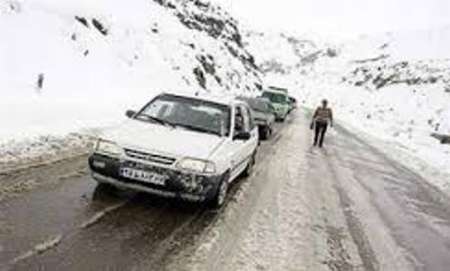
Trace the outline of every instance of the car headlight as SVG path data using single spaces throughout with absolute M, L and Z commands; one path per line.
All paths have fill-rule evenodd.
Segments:
M 100 139 L 99 141 L 98 139 L 95 149 L 95 151 L 102 153 L 118 156 L 123 152 L 122 148 L 115 143 L 113 142 Z
M 190 171 L 198 173 L 209 173 L 207 174 L 215 173 L 216 170 L 215 165 L 213 162 L 197 159 L 196 159 L 187 158 L 183 159 L 177 163 L 177 167 L 182 170 Z

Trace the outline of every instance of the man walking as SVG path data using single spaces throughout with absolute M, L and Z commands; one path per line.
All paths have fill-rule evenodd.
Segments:
M 322 105 L 317 108 L 313 116 L 313 118 L 311 124 L 311 129 L 315 129 L 314 142 L 314 146 L 318 146 L 317 145 L 321 148 L 323 144 L 324 139 L 329 123 L 332 128 L 333 126 L 333 114 L 331 108 L 328 107 L 328 102 L 326 99 L 322 100 Z

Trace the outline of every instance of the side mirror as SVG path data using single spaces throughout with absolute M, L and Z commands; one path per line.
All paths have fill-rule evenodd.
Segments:
M 136 113 L 135 111 L 131 110 L 127 110 L 125 114 L 128 118 L 132 118 Z
M 237 133 L 237 134 L 233 136 L 233 140 L 241 140 L 246 141 L 250 139 L 251 138 L 251 134 L 248 132 L 241 132 Z

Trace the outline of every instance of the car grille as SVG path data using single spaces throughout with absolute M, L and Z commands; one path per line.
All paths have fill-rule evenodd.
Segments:
M 132 158 L 151 162 L 166 165 L 173 165 L 176 160 L 175 158 L 159 155 L 143 152 L 129 149 L 125 149 L 125 152 L 127 156 Z

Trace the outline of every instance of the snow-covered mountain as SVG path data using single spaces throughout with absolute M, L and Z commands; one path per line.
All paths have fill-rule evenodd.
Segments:
M 439 167 L 446 168 L 450 162 L 450 149 L 429 135 L 433 133 L 450 134 L 450 53 L 444 49 L 450 47 L 450 41 L 447 27 L 439 30 L 389 34 L 361 38 L 340 44 L 330 45 L 323 41 L 302 37 L 301 39 L 280 35 L 253 33 L 248 34 L 249 49 L 255 54 L 257 62 L 266 73 L 265 81 L 278 83 L 290 88 L 291 92 L 295 94 L 304 105 L 313 108 L 319 105 L 321 99 L 328 98 L 334 108 L 336 117 L 346 124 L 383 140 L 394 143 L 396 147 L 405 149 Z
M 0 121 L 1 125 L 0 134 L 0 163 L 27 157 L 29 152 L 43 153 L 48 152 L 59 152 L 63 149 L 82 146 L 78 134 L 62 141 L 61 136 L 92 127 L 101 127 L 120 122 L 124 117 L 125 109 L 138 109 L 155 95 L 161 92 L 209 92 L 223 94 L 257 91 L 261 84 L 260 73 L 254 62 L 253 56 L 245 49 L 238 23 L 225 11 L 219 7 L 200 0 L 138 0 L 130 1 L 108 0 L 89 1 L 71 0 L 62 1 L 50 0 L 0 0 Z
M 394 59 L 399 61 L 404 60 L 444 59 L 450 59 L 450 52 L 447 48 L 450 43 L 450 26 L 443 26 L 438 28 L 419 30 L 406 30 L 398 32 L 392 32 L 375 35 L 365 35 L 361 36 L 356 39 L 347 41 L 345 43 L 345 47 L 352 51 L 353 56 L 359 55 L 363 56 L 371 53 L 375 53 L 377 50 L 382 49 Z
M 95 125 L 101 122 L 117 120 L 127 107 L 142 105 L 154 95 L 163 91 L 197 91 L 226 92 L 255 91 L 261 82 L 253 58 L 242 46 L 242 38 L 236 21 L 219 7 L 201 1 L 155 0 L 137 0 L 130 2 L 114 0 L 90 1 L 71 0 L 67 1 L 39 0 L 0 0 L 0 90 L 2 98 L 0 102 L 1 129 L 0 139 L 37 134 L 72 131 L 77 128 Z
M 0 133 L 0 162 L 23 159 L 25 153 L 38 149 L 37 153 L 56 152 L 86 145 L 77 134 L 64 139 L 49 135 L 62 135 L 85 128 L 100 127 L 122 121 L 124 109 L 139 107 L 154 95 L 163 91 L 190 92 L 204 91 L 221 95 L 246 92 L 255 93 L 265 84 L 284 85 L 306 106 L 314 108 L 323 97 L 330 100 L 338 118 L 348 125 L 396 145 L 444 167 L 450 162 L 450 150 L 431 137 L 431 133 L 450 134 L 450 50 L 450 28 L 405 32 L 363 37 L 338 44 L 319 36 L 291 36 L 286 34 L 253 32 L 240 29 L 238 22 L 220 7 L 198 0 L 136 0 L 131 3 L 117 0 L 82 1 L 78 0 L 0 0 L 0 96 L 0 122 L 2 126 Z

